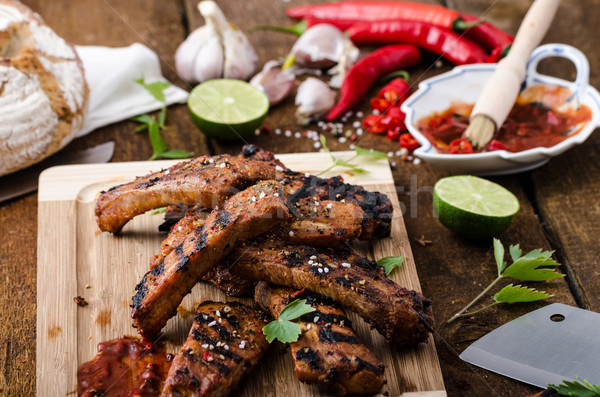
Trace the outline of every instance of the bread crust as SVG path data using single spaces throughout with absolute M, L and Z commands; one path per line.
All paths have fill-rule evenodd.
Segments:
M 73 46 L 65 41 L 46 25 L 41 17 L 26 6 L 15 0 L 0 0 L 0 115 L 6 122 L 0 125 L 0 175 L 4 175 L 29 166 L 40 161 L 56 152 L 73 140 L 82 126 L 89 90 L 86 82 L 82 63 Z

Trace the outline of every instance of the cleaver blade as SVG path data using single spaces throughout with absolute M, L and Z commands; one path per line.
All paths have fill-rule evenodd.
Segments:
M 564 380 L 574 381 L 578 377 L 586 380 L 593 384 L 600 384 L 600 314 L 590 311 L 558 303 L 554 303 L 524 315 L 506 324 L 487 334 L 468 347 L 460 356 L 462 360 L 491 371 L 543 388 L 550 384 L 558 385 Z
M 114 152 L 115 143 L 111 141 L 90 148 L 77 151 L 68 152 L 63 150 L 49 157 L 41 162 L 19 171 L 0 177 L 0 202 L 18 197 L 22 195 L 36 191 L 38 186 L 38 178 L 42 171 L 53 166 L 69 164 L 100 163 L 104 163 L 110 161 Z

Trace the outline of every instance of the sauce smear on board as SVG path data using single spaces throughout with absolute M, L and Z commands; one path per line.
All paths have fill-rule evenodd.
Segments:
M 163 346 L 151 346 L 136 338 L 126 337 L 105 342 L 98 343 L 98 352 L 94 359 L 81 365 L 77 371 L 78 389 L 78 395 L 84 397 L 94 397 L 98 396 L 109 397 L 152 397 L 159 396 L 174 356 L 166 353 Z
M 480 151 L 506 150 L 510 152 L 518 152 L 538 147 L 550 147 L 557 144 L 579 132 L 585 123 L 591 120 L 592 116 L 590 108 L 581 104 L 577 109 L 571 108 L 564 110 L 558 110 L 567 100 L 571 93 L 568 89 L 562 87 L 546 85 L 537 85 L 526 89 L 520 94 L 507 119 L 488 144 Z M 473 105 L 461 103 L 453 103 L 449 109 L 423 118 L 417 122 L 417 128 L 437 149 L 441 153 L 468 153 L 468 151 L 458 152 L 453 148 L 457 147 L 464 131 L 469 126 L 469 118 Z

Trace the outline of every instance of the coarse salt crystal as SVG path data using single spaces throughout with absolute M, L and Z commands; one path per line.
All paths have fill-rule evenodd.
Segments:
M 332 203 L 328 203 L 327 206 L 328 209 L 331 209 L 333 205 Z
M 351 266 L 351 264 L 346 262 L 343 262 L 342 265 L 343 267 L 350 268 Z
M 329 268 L 325 267 L 324 270 L 325 273 L 328 273 L 329 272 Z
M 224 349 L 227 350 L 229 350 L 229 346 L 228 345 L 224 345 Z
M 311 259 L 311 260 L 308 261 L 308 264 L 311 265 L 315 262 Z
M 352 126 L 355 128 L 359 128 L 361 125 L 360 121 L 356 121 L 354 122 L 353 122 Z
M 210 350 L 214 350 L 214 345 L 210 344 L 209 347 Z
M 289 234 L 290 237 L 293 237 L 294 233 L 293 231 L 290 231 Z
M 218 166 L 221 168 L 225 168 L 226 167 L 226 163 L 222 163 Z
M 275 133 L 276 135 L 280 135 L 281 133 L 281 129 L 277 128 L 276 130 L 275 128 Z
M 308 259 L 315 260 L 317 259 L 317 256 L 313 255 Z
M 245 342 L 246 341 L 242 340 L 239 345 L 239 348 L 244 349 L 245 347 Z
M 282 167 L 278 165 L 274 168 L 276 168 L 276 171 L 282 172 L 284 170 L 283 167 Z
M 364 113 L 361 111 L 360 111 L 356 113 L 356 116 L 360 118 L 361 117 L 363 117 Z
M 287 137 L 291 137 L 292 136 L 292 132 L 290 130 L 286 130 L 285 132 L 285 136 Z
M 308 324 L 306 327 L 307 330 L 311 329 L 311 324 Z
M 388 158 L 389 157 L 393 157 L 394 153 L 390 151 L 390 152 L 387 153 Z
M 210 164 L 213 164 L 214 163 L 214 159 L 211 158 L 209 161 Z
M 310 177 L 310 174 L 309 173 L 305 173 L 305 177 L 308 177 L 306 178 Z
M 338 137 L 338 142 L 341 143 L 345 143 L 347 142 L 347 138 L 345 137 L 340 137 L 339 139 Z
M 215 312 L 218 317 L 222 316 L 221 315 L 219 310 L 216 310 Z
M 259 199 L 261 199 L 265 197 L 267 195 L 263 192 L 261 192 L 259 196 Z
M 323 269 L 322 268 L 318 268 L 318 272 L 321 273 L 323 273 Z
M 319 316 L 315 316 L 313 320 L 313 322 L 316 322 L 314 323 L 318 322 L 319 318 Z
M 313 148 L 319 149 L 321 147 L 321 143 L 319 142 L 315 142 L 313 146 L 315 147 Z
M 274 194 L 275 197 L 279 197 L 279 194 L 278 193 L 274 193 Z
M 252 201 L 255 202 L 256 202 L 256 197 L 254 196 L 252 196 Z
M 202 348 L 206 348 L 204 349 L 208 348 L 208 344 L 204 344 L 203 343 Z
M 211 327 L 217 324 L 217 322 L 213 320 L 213 321 L 208 324 L 209 327 Z
M 373 109 L 372 114 L 375 115 L 380 115 L 380 111 L 376 110 L 378 109 Z
M 417 165 L 421 163 L 421 159 L 419 158 L 415 158 L 413 162 L 416 166 Z
M 299 138 L 301 137 L 301 133 L 299 132 L 295 132 L 294 135 L 295 138 Z
M 355 144 L 352 144 L 348 147 L 352 150 L 354 150 L 356 146 Z

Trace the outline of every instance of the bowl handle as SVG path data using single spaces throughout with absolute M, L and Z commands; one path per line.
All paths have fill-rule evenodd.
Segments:
M 573 63 L 576 69 L 576 79 L 572 82 L 568 82 L 567 86 L 573 94 L 576 103 L 579 104 L 582 97 L 586 92 L 589 82 L 589 63 L 585 55 L 578 49 L 570 45 L 553 43 L 554 44 L 546 44 L 539 47 L 534 50 L 528 61 L 526 78 L 525 83 L 527 87 L 538 83 L 542 83 L 545 81 L 540 81 L 540 77 L 545 77 L 549 80 L 554 78 L 537 73 L 537 67 L 540 61 L 546 58 L 553 57 L 559 57 L 568 59 Z M 564 80 L 561 80 L 561 85 L 564 85 Z

